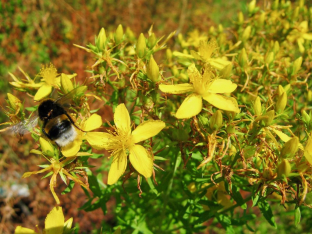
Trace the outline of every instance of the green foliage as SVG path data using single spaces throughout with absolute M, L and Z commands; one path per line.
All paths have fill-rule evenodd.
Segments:
M 76 110 L 74 117 L 81 128 L 89 124 L 88 120 L 94 117 L 98 109 L 93 110 L 90 101 L 99 100 L 115 112 L 114 122 L 104 123 L 109 133 L 87 131 L 82 139 L 77 153 L 69 156 L 65 153 L 68 149 L 61 148 L 59 154 L 47 149 L 52 146 L 39 139 L 42 154 L 50 160 L 54 175 L 58 172 L 65 183 L 70 179 L 84 187 L 88 200 L 82 208 L 86 211 L 101 209 L 105 215 L 108 211 L 107 202 L 114 198 L 116 222 L 115 228 L 120 227 L 123 233 L 200 233 L 209 225 L 221 225 L 227 233 L 245 230 L 262 232 L 279 228 L 278 220 L 285 211 L 271 209 L 273 204 L 281 204 L 294 219 L 293 225 L 310 232 L 311 226 L 300 226 L 300 221 L 311 206 L 310 202 L 312 149 L 310 103 L 312 99 L 310 74 L 312 34 L 308 26 L 312 23 L 312 10 L 301 0 L 297 4 L 275 1 L 265 9 L 260 9 L 253 0 L 248 6 L 248 18 L 240 13 L 238 19 L 231 28 L 225 29 L 220 24 L 218 29 L 212 28 L 203 34 L 196 30 L 186 35 L 179 34 L 175 37 L 176 43 L 174 48 L 167 47 L 167 43 L 174 38 L 175 32 L 158 38 L 151 27 L 147 34 L 141 33 L 137 39 L 131 29 L 120 26 L 112 31 L 100 30 L 93 44 L 75 46 L 87 52 L 95 61 L 89 70 L 90 76 L 82 86 L 70 80 L 76 75 L 68 75 L 68 80 L 58 83 L 59 76 L 53 77 L 52 81 L 42 75 L 42 79 L 20 79 L 11 85 L 33 95 L 38 88 L 35 98 L 44 85 L 66 92 L 66 87 L 83 87 L 88 89 L 85 96 L 78 95 L 75 100 L 81 108 Z M 142 162 L 136 165 L 131 159 L 131 143 L 131 136 L 122 146 L 126 156 L 126 170 L 117 183 L 110 185 L 103 184 L 103 172 L 120 172 L 120 168 L 112 169 L 115 161 L 121 160 L 110 144 L 108 133 L 118 137 L 127 131 L 120 128 L 120 103 L 124 103 L 135 126 L 139 125 L 133 133 L 148 121 L 166 122 L 166 128 L 141 143 L 153 160 L 153 173 L 151 177 L 139 172 L 141 167 L 148 167 Z M 7 124 L 13 124 L 25 118 L 20 114 L 25 112 L 19 101 L 10 97 L 7 114 L 12 121 Z M 88 157 L 102 160 L 101 166 L 91 172 Z M 255 207 L 259 208 L 263 218 L 271 227 L 258 225 Z M 106 148 L 110 154 L 112 161 L 91 152 Z M 73 185 L 72 181 L 63 193 L 69 193 Z M 78 174 L 88 178 L 88 183 L 82 181 Z M 166 58 L 161 57 L 161 50 L 166 50 Z M 102 139 L 97 139 L 96 134 L 102 134 Z M 34 132 L 40 135 L 40 129 Z M 103 223 L 103 230 L 108 227 Z

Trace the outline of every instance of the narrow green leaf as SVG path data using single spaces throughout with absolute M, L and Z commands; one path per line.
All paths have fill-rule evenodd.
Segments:
M 258 205 L 260 210 L 266 219 L 269 223 L 269 224 L 275 228 L 277 228 L 277 224 L 276 223 L 271 209 L 269 204 L 266 200 L 262 199 L 261 199 L 258 201 Z
M 300 207 L 296 207 L 295 212 L 295 226 L 297 226 L 300 222 L 301 218 L 301 214 Z

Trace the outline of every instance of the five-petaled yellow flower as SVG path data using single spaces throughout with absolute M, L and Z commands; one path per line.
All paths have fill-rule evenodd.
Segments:
M 299 47 L 299 50 L 302 54 L 305 50 L 303 44 L 305 40 L 312 40 L 312 33 L 308 33 L 309 28 L 308 27 L 308 21 L 304 21 L 300 23 L 298 27 L 297 27 L 293 30 L 290 33 L 287 37 L 291 42 L 296 41 Z
M 37 234 L 41 233 L 50 234 L 60 234 L 71 233 L 71 227 L 73 222 L 73 218 L 68 219 L 65 223 L 64 215 L 62 209 L 62 207 L 58 206 L 53 208 L 47 216 L 45 220 L 45 228 L 42 233 L 40 230 L 35 231 L 31 229 L 18 226 L 16 228 L 14 234 Z
M 171 85 L 159 85 L 159 88 L 162 92 L 174 94 L 191 93 L 183 102 L 178 110 L 176 114 L 176 118 L 181 119 L 190 118 L 200 113 L 202 109 L 202 98 L 214 106 L 222 110 L 234 112 L 239 113 L 239 110 L 237 102 L 234 98 L 221 95 L 219 94 L 226 93 L 230 93 L 234 91 L 238 86 L 229 80 L 224 79 L 220 79 L 214 75 L 209 64 L 204 67 L 203 75 L 202 76 L 195 66 L 195 64 L 189 65 L 188 71 L 187 71 L 190 79 L 190 83 L 179 84 Z
M 158 120 L 149 120 L 140 124 L 135 130 L 131 131 L 131 123 L 128 111 L 124 104 L 121 104 L 117 106 L 114 114 L 115 132 L 105 133 L 105 143 L 101 146 L 111 152 L 111 156 L 113 159 L 108 176 L 108 184 L 112 184 L 116 183 L 126 170 L 127 164 L 127 156 L 129 153 L 129 159 L 135 170 L 146 178 L 151 177 L 153 170 L 153 159 L 146 149 L 143 146 L 136 144 L 156 135 L 165 127 L 165 122 Z

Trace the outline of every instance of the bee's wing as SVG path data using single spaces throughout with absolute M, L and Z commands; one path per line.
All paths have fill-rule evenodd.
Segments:
M 5 132 L 5 134 L 12 135 L 23 135 L 29 132 L 31 132 L 34 127 L 37 126 L 39 117 L 37 116 L 32 116 L 31 118 L 27 119 L 9 127 Z
M 81 86 L 79 87 L 78 87 L 74 89 L 68 93 L 61 97 L 56 100 L 55 103 L 56 103 L 62 106 L 68 107 L 70 106 L 70 102 L 72 102 L 73 98 L 77 95 L 85 94 L 84 93 L 86 89 L 86 86 Z

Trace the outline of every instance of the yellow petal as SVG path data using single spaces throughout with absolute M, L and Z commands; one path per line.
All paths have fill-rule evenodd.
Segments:
M 176 118 L 180 119 L 189 118 L 190 118 L 200 113 L 202 109 L 202 97 L 199 95 L 194 93 L 194 94 L 189 95 L 183 102 L 179 108 L 176 114 Z
M 17 226 L 15 230 L 14 234 L 39 234 L 33 230 L 19 226 Z
M 230 93 L 234 91 L 237 87 L 237 85 L 233 83 L 229 80 L 223 79 L 216 79 L 209 87 L 209 92 L 214 93 Z
M 226 66 L 230 64 L 231 64 L 231 62 L 226 60 L 222 58 L 211 58 L 210 57 L 209 62 L 211 65 L 212 66 L 217 69 L 220 70 L 221 70 Z
M 306 33 L 302 35 L 303 38 L 307 40 L 312 40 L 312 33 Z
M 63 73 L 62 72 L 60 80 L 61 81 L 61 85 L 62 89 L 66 92 L 64 93 L 68 93 L 74 89 L 74 88 L 69 76 Z
M 192 84 L 185 83 L 185 84 L 167 85 L 159 85 L 159 88 L 162 92 L 167 93 L 176 94 L 180 94 L 190 92 L 192 92 L 194 89 Z
M 52 91 L 52 86 L 46 84 L 44 85 L 43 85 L 40 87 L 35 95 L 34 99 L 35 101 L 39 101 L 48 96 Z
M 203 96 L 203 100 L 204 99 L 211 104 L 216 107 L 223 110 L 227 111 L 231 111 L 237 113 L 241 112 L 240 111 L 238 107 L 237 101 L 233 98 L 224 96 L 217 94 L 212 94 L 213 93 Z
M 47 216 L 45 220 L 45 233 L 48 234 L 62 234 L 63 232 L 64 221 L 64 217 L 62 209 L 62 207 L 58 206 L 56 207 L 54 207 Z
M 150 120 L 140 124 L 132 133 L 132 138 L 134 143 L 138 143 L 139 142 L 147 139 L 152 137 L 156 135 L 165 127 L 165 123 L 163 121 L 157 120 Z
M 114 117 L 114 122 L 117 128 L 125 132 L 130 134 L 131 130 L 130 125 L 131 124 L 130 119 L 129 113 L 125 105 L 123 103 L 119 105 L 118 105 L 115 110 Z
M 105 149 L 109 147 L 109 146 L 112 142 L 115 139 L 113 135 L 107 133 L 101 132 L 88 132 L 85 137 L 85 138 L 92 147 L 96 149 Z
M 139 145 L 134 145 L 128 150 L 130 151 L 129 158 L 132 165 L 135 169 L 135 170 L 146 178 L 147 178 L 151 177 L 153 169 L 153 161 L 151 157 L 143 146 Z
M 66 157 L 72 157 L 74 156 L 79 152 L 81 144 L 82 144 L 82 139 L 79 137 L 75 139 L 75 140 L 64 147 L 62 147 L 62 154 Z
M 110 168 L 108 176 L 108 184 L 111 185 L 117 182 L 120 177 L 122 176 L 126 169 L 127 163 L 127 157 L 124 151 L 122 149 L 113 156 L 113 161 Z
M 86 131 L 90 131 L 98 128 L 101 127 L 102 123 L 102 119 L 101 116 L 97 115 L 98 114 L 95 114 L 91 115 L 89 119 L 88 118 L 84 125 L 83 130 Z

